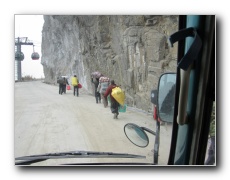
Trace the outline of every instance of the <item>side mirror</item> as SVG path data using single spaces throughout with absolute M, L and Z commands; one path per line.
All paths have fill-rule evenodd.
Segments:
M 129 123 L 124 126 L 124 131 L 126 136 L 131 142 L 137 146 L 145 148 L 143 147 L 146 147 L 149 143 L 149 139 L 147 135 L 142 128 L 136 125 L 136 124 Z
M 160 76 L 162 77 L 159 78 L 158 89 L 157 104 L 158 116 L 162 122 L 173 122 L 174 108 L 175 97 L 176 81 L 176 73 L 166 73 Z

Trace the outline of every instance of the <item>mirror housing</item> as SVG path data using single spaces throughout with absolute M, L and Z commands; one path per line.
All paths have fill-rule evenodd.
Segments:
M 157 103 L 157 98 L 158 90 L 152 90 L 151 93 L 151 103 L 156 105 Z
M 161 121 L 166 122 L 173 122 L 174 112 L 174 108 L 176 84 L 176 73 L 165 73 L 160 76 L 158 84 L 157 106 L 157 110 L 158 118 L 160 118 Z
M 135 145 L 143 148 L 147 146 L 149 143 L 149 139 L 147 135 L 142 128 L 137 125 L 132 123 L 129 123 L 124 126 L 124 131 L 127 138 Z

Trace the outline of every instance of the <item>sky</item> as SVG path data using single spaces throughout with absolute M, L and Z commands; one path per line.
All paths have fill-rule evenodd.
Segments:
M 1 4 L 0 19 L 1 24 L 0 33 L 0 44 L 1 56 L 0 75 L 3 79 L 2 88 L 0 88 L 1 118 L 1 125 L 0 138 L 2 145 L 0 150 L 1 154 L 1 177 L 9 179 L 25 180 L 30 179 L 36 180 L 37 179 L 53 179 L 57 180 L 68 179 L 76 179 L 77 177 L 89 179 L 89 178 L 102 180 L 113 179 L 127 179 L 131 177 L 134 180 L 146 178 L 166 180 L 173 179 L 181 180 L 184 179 L 188 180 L 201 179 L 225 179 L 229 174 L 230 150 L 229 141 L 230 133 L 229 129 L 230 125 L 229 114 L 229 105 L 227 100 L 230 99 L 230 88 L 229 83 L 230 72 L 229 47 L 230 17 L 228 1 L 216 1 L 204 0 L 200 1 L 172 0 L 157 1 L 149 0 L 136 1 L 130 0 L 118 0 L 114 1 L 102 0 L 86 0 L 82 1 L 70 0 L 63 1 L 43 0 L 35 1 L 23 0 L 17 1 L 9 0 Z M 105 14 L 123 15 L 146 14 L 178 14 L 213 14 L 217 16 L 217 60 L 218 64 L 217 69 L 217 86 L 218 90 L 217 109 L 217 128 L 218 132 L 217 153 L 218 157 L 217 168 L 173 168 L 170 167 L 165 169 L 159 167 L 157 168 L 152 167 L 145 169 L 131 168 L 127 169 L 124 167 L 122 173 L 118 170 L 99 168 L 84 169 L 73 168 L 69 169 L 42 168 L 18 168 L 14 166 L 14 67 L 14 18 L 15 14 L 76 14 L 80 15 Z M 38 43 L 40 40 L 42 25 L 28 20 L 26 23 L 26 35 L 29 39 L 34 40 L 38 38 Z M 27 55 L 22 63 L 23 67 L 22 72 L 29 73 L 33 73 L 25 68 L 27 61 L 36 64 L 36 71 L 40 71 L 40 60 L 35 62 L 30 59 L 33 50 L 30 46 L 28 60 Z M 21 37 L 24 30 L 20 29 Z M 28 65 L 31 69 L 33 65 Z
M 44 77 L 43 68 L 41 64 L 41 56 L 42 56 L 41 52 L 42 32 L 43 25 L 44 21 L 43 19 L 43 15 L 15 15 L 15 38 L 20 37 L 28 37 L 28 39 L 34 43 L 34 47 L 31 45 L 23 45 L 21 46 L 21 50 L 24 54 L 25 58 L 24 59 L 21 63 L 21 67 L 22 77 L 24 77 L 28 75 L 33 77 L 35 78 L 39 78 Z M 40 60 L 32 60 L 30 55 L 34 52 L 38 52 L 40 56 Z

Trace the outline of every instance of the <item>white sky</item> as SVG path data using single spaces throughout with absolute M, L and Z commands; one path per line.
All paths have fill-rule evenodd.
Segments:
M 29 75 L 33 77 L 38 78 L 44 77 L 43 68 L 41 64 L 41 56 L 42 56 L 41 51 L 42 33 L 42 29 L 44 21 L 42 15 L 15 15 L 15 38 L 20 37 L 28 37 L 29 40 L 33 41 L 34 45 L 34 51 L 39 53 L 40 57 L 40 59 L 38 60 L 33 60 L 31 59 L 31 55 L 33 52 L 33 46 L 31 45 L 23 45 L 21 46 L 21 50 L 24 54 L 25 58 L 24 59 L 21 63 L 21 67 L 22 77 Z

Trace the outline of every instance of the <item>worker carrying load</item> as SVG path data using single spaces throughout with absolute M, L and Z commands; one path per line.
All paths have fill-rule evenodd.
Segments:
M 110 84 L 106 91 L 104 95 L 104 98 L 107 100 L 108 95 L 110 95 L 111 105 L 111 111 L 114 115 L 114 119 L 118 119 L 119 112 L 118 111 L 119 106 L 122 105 L 123 107 L 125 98 L 124 90 L 123 92 L 120 87 L 119 87 L 115 84 L 114 80 L 111 80 Z
M 109 78 L 102 75 L 99 79 L 99 84 L 97 90 L 98 93 L 99 91 L 102 100 L 103 102 L 104 107 L 106 108 L 108 105 L 108 100 L 104 98 L 104 94 L 106 91 L 109 85 L 110 81 L 110 80 Z

